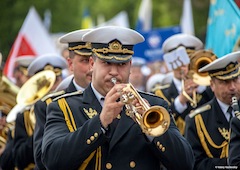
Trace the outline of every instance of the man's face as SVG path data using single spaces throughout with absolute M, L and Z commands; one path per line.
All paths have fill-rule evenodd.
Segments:
M 102 94 L 104 96 L 107 94 L 114 85 L 111 81 L 111 78 L 115 77 L 117 79 L 117 83 L 128 83 L 129 79 L 130 69 L 131 65 L 131 61 L 124 63 L 116 64 L 118 63 L 110 63 L 102 60 L 98 58 L 97 57 L 95 61 L 92 60 L 93 74 L 92 81 L 94 88 L 96 88 L 98 92 Z
M 174 76 L 176 78 L 180 80 L 182 80 L 182 78 L 185 78 L 188 72 L 188 65 L 182 65 L 182 66 L 178 68 L 173 70 Z
M 74 78 L 77 84 L 82 87 L 85 88 L 86 88 L 91 81 L 92 77 L 92 73 L 90 69 L 91 68 L 90 66 L 89 59 L 90 57 L 83 56 L 76 54 L 75 54 L 73 58 L 69 58 L 68 60 L 69 66 L 70 71 L 72 71 L 74 76 Z
M 232 97 L 235 96 L 239 97 L 239 88 L 240 78 L 236 78 L 231 80 L 221 80 L 214 78 L 211 81 L 211 88 L 217 98 L 221 101 L 226 104 L 231 105 Z
M 22 86 L 29 78 L 29 77 L 23 74 L 20 70 L 16 70 L 14 73 L 14 77 L 16 81 L 16 83 L 15 83 L 18 87 L 22 87 Z

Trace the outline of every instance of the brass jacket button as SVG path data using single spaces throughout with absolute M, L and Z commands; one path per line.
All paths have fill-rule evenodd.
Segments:
M 130 163 L 130 167 L 133 168 L 135 168 L 136 164 L 134 161 L 131 161 Z
M 106 166 L 107 169 L 112 169 L 112 164 L 111 163 L 107 163 Z

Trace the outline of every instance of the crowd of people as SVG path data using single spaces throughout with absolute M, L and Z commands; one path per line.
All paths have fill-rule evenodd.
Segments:
M 237 149 L 240 145 L 240 133 L 239 129 L 240 119 L 239 101 L 240 95 L 240 71 L 239 66 L 240 52 L 234 52 L 221 56 L 217 56 L 212 52 L 205 49 L 202 41 L 195 36 L 181 33 L 173 35 L 164 41 L 162 48 L 164 53 L 163 60 L 155 63 L 146 63 L 142 58 L 134 56 L 133 48 L 137 44 L 145 41 L 144 37 L 136 31 L 128 28 L 113 26 L 104 26 L 100 28 L 76 30 L 68 33 L 59 38 L 59 42 L 68 45 L 68 55 L 64 49 L 64 55 L 52 54 L 47 54 L 40 56 L 19 56 L 15 63 L 14 77 L 16 81 L 14 85 L 20 87 L 15 91 L 16 103 L 0 101 L 1 124 L 0 153 L 0 170 L 22 170 L 26 169 L 45 170 L 70 170 L 79 169 L 96 170 L 107 169 L 168 170 L 240 169 L 240 153 Z M 1 75 L 1 83 L 11 86 Z

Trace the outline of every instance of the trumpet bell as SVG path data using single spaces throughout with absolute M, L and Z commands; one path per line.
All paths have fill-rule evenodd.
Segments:
M 170 123 L 170 117 L 168 112 L 164 107 L 158 106 L 151 106 L 143 115 L 142 121 L 140 124 L 142 129 L 144 133 L 149 135 L 152 136 L 159 136 L 163 134 L 168 130 Z
M 170 124 L 170 116 L 168 112 L 164 107 L 160 106 L 152 106 L 150 107 L 144 100 L 136 90 L 131 83 L 128 83 L 126 87 L 122 89 L 121 100 L 124 104 L 125 103 L 126 110 L 126 114 L 131 117 L 134 121 L 138 123 L 144 133 L 148 135 L 156 137 L 161 135 L 166 132 Z M 135 98 L 139 102 L 140 106 L 135 107 L 132 102 Z M 142 110 L 143 114 L 139 113 L 138 109 Z M 114 84 L 114 79 L 113 82 Z

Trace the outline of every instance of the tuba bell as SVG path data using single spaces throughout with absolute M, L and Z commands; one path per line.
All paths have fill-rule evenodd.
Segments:
M 161 135 L 165 133 L 168 129 L 170 124 L 170 116 L 168 112 L 164 107 L 160 106 L 149 106 L 135 89 L 131 83 L 128 83 L 126 87 L 122 89 L 121 94 L 121 98 L 120 100 L 125 104 L 126 110 L 126 115 L 131 117 L 134 121 L 138 123 L 144 133 L 148 135 L 156 137 Z M 140 106 L 136 107 L 132 104 L 133 100 L 134 100 L 137 99 L 140 104 Z M 116 83 L 116 78 L 112 78 L 111 80 L 115 85 Z M 144 111 L 142 115 L 136 110 L 140 109 Z
M 50 91 L 54 84 L 56 79 L 56 77 L 55 73 L 51 70 L 45 70 L 38 73 L 33 76 L 26 82 L 24 84 L 20 89 L 16 98 L 16 101 L 17 103 L 7 116 L 6 120 L 7 122 L 11 122 L 15 121 L 17 114 L 18 113 L 31 108 L 33 104 L 34 104 L 40 99 L 44 96 Z

